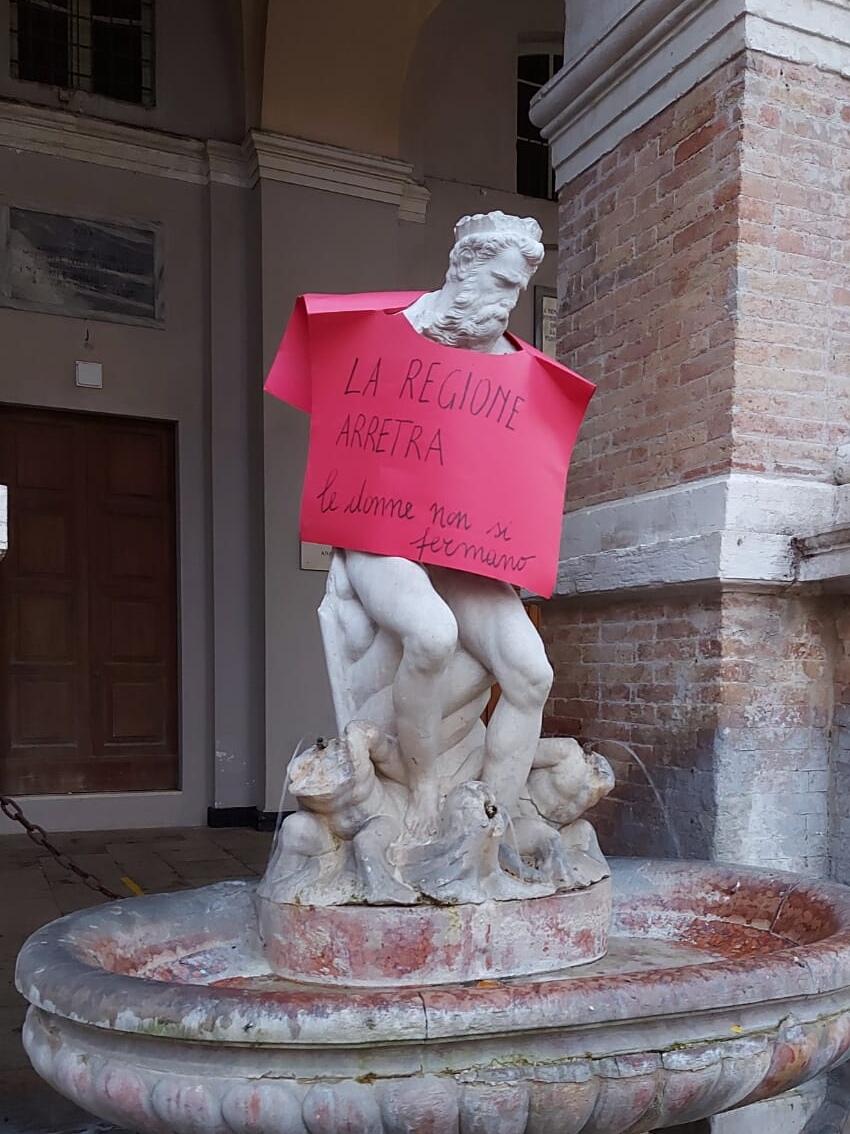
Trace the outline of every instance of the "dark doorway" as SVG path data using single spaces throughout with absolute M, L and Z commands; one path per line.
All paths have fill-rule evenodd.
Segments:
M 11 794 L 52 794 L 176 789 L 179 785 L 178 721 L 175 430 L 171 423 L 0 406 L 0 482 L 8 486 L 9 550 L 0 564 L 0 791 Z

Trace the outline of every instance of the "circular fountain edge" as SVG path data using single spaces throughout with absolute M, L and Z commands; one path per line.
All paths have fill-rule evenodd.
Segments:
M 519 1134 L 543 1134 L 556 1114 L 565 1134 L 613 1134 L 686 1122 L 783 1092 L 843 1060 L 850 1047 L 850 890 L 786 874 L 712 864 L 614 860 L 614 930 L 637 938 L 691 936 L 727 944 L 705 962 L 643 972 L 581 973 L 425 988 L 280 987 L 272 992 L 233 986 L 204 967 L 239 952 L 242 970 L 268 974 L 253 917 L 254 886 L 243 883 L 220 884 L 198 891 L 125 901 L 67 916 L 33 935 L 20 953 L 17 986 L 32 1003 L 24 1030 L 25 1047 L 38 1072 L 62 1093 L 109 1121 L 150 1134 L 251 1134 L 260 1128 L 295 1134 L 318 1125 L 330 1134 L 357 1128 L 386 1134 L 439 1128 L 509 1129 Z M 735 957 L 739 941 L 760 948 L 758 955 Z

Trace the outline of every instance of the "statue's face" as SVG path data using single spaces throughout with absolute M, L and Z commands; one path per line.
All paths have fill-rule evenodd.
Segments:
M 529 277 L 528 265 L 518 249 L 509 247 L 490 259 L 476 262 L 469 270 L 469 283 L 476 293 L 481 306 L 502 312 L 506 320 L 513 310 L 521 293 L 527 285 Z
M 444 344 L 478 350 L 492 350 L 505 331 L 511 312 L 533 273 L 523 255 L 517 248 L 509 246 L 490 258 L 478 258 L 474 249 L 466 245 L 453 254 L 453 269 L 443 289 L 445 300 L 424 333 Z

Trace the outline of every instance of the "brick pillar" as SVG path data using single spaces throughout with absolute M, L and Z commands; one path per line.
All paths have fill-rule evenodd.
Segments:
M 850 664 L 847 659 L 850 577 L 850 486 L 836 453 L 850 430 L 850 55 L 850 10 L 818 0 L 785 4 L 768 19 L 739 4 L 681 0 L 606 0 L 593 7 L 567 0 L 565 66 L 534 112 L 551 141 L 560 201 L 559 357 L 598 385 L 571 469 L 557 597 L 543 609 L 543 630 L 556 673 L 546 727 L 596 740 L 615 765 L 619 787 L 598 815 L 603 846 L 611 852 L 700 855 L 850 878 L 850 811 L 829 785 L 850 778 Z

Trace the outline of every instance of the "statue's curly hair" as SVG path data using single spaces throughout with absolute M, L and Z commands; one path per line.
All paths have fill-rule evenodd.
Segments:
M 472 233 L 462 236 L 454 245 L 450 253 L 446 281 L 453 282 L 459 279 L 459 268 L 463 254 L 468 251 L 472 252 L 477 262 L 485 262 L 495 257 L 508 248 L 516 248 L 521 254 L 526 262 L 530 273 L 534 272 L 544 257 L 544 245 L 526 234 L 515 229 L 505 229 L 501 231 L 486 233 Z

